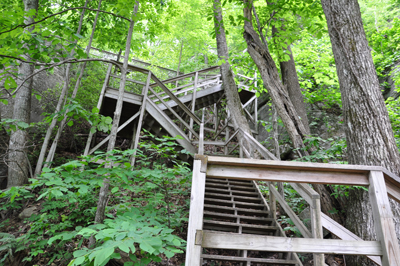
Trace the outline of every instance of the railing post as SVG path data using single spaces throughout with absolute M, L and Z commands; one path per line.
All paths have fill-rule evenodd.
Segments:
M 382 260 L 382 266 L 400 266 L 400 251 L 398 241 L 395 232 L 395 228 L 393 220 L 393 216 L 387 193 L 384 177 L 382 171 L 370 171 L 369 176 L 369 193 L 372 209 L 377 239 L 381 244 L 383 253 Z
M 273 182 L 267 182 L 267 183 L 269 187 L 269 199 L 270 209 L 272 217 L 272 218 L 276 220 L 276 199 L 272 191 L 272 187 L 274 186 Z
M 193 173 L 191 192 L 190 203 L 190 207 L 188 229 L 187 244 L 185 266 L 200 266 L 200 259 L 202 251 L 202 246 L 197 244 L 196 243 L 196 233 L 198 230 L 202 230 L 203 224 L 204 201 L 205 191 L 205 180 L 206 178 L 205 173 L 200 172 L 201 166 L 201 160 L 194 160 Z
M 194 113 L 195 109 L 196 98 L 196 94 L 198 81 L 198 72 L 196 72 L 195 77 L 194 85 L 193 89 L 191 109 L 192 113 Z M 190 118 L 190 123 L 189 125 L 192 130 L 193 128 L 193 120 L 194 119 Z M 192 139 L 192 134 L 193 133 L 189 132 L 189 139 Z
M 320 198 L 313 197 L 312 200 L 312 204 L 310 204 L 311 225 L 312 233 L 313 238 L 319 239 L 323 239 L 323 231 L 322 226 L 321 209 Z M 314 266 L 323 266 L 325 265 L 324 254 L 313 254 L 314 260 L 313 258 L 314 264 Z

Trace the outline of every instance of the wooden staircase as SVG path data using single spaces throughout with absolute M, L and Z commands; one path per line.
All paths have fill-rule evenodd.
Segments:
M 123 103 L 118 130 L 118 135 L 132 140 L 131 148 L 137 147 L 141 130 L 145 129 L 157 138 L 161 138 L 166 135 L 174 137 L 181 136 L 177 141 L 181 148 L 185 149 L 192 154 L 196 153 L 199 140 L 199 130 L 200 124 L 213 124 L 208 129 L 214 133 L 214 139 L 207 143 L 224 146 L 232 146 L 233 137 L 227 143 L 216 140 L 218 137 L 227 136 L 232 125 L 229 120 L 229 116 L 225 114 L 225 120 L 220 119 L 221 113 L 216 108 L 220 108 L 224 93 L 218 67 L 212 67 L 161 81 L 150 71 L 129 64 L 127 81 L 134 85 L 125 85 L 126 90 L 123 94 Z M 110 64 L 99 99 L 98 108 L 102 115 L 113 117 L 120 92 L 114 88 L 118 82 L 113 82 L 113 79 L 118 80 L 121 76 L 113 72 Z M 255 93 L 250 91 L 248 85 L 256 82 L 256 78 L 250 78 L 242 76 L 243 81 L 239 85 L 242 104 L 247 106 L 253 102 L 253 115 L 246 111 L 254 121 L 257 114 L 257 107 Z M 98 149 L 108 141 L 109 137 L 96 144 L 93 140 L 93 134 L 89 134 L 85 155 L 91 154 Z M 200 110 L 207 110 L 210 106 L 214 108 L 211 112 L 212 121 L 201 121 L 198 116 Z M 217 132 L 219 128 L 225 128 L 225 132 Z
M 315 266 L 325 266 L 323 254 L 364 255 L 379 265 L 388 266 L 400 266 L 400 253 L 388 197 L 400 202 L 400 178 L 380 167 L 289 162 L 281 162 L 250 135 L 240 129 L 232 130 L 229 113 L 221 104 L 224 97 L 217 66 L 161 81 L 149 70 L 129 64 L 127 80 L 132 83 L 117 91 L 113 86 L 112 78 L 121 79 L 120 75 L 113 71 L 110 64 L 97 106 L 101 114 L 113 117 L 116 106 L 117 99 L 123 99 L 121 120 L 118 126 L 118 135 L 131 139 L 131 148 L 137 148 L 141 130 L 146 129 L 156 137 L 181 135 L 176 140 L 181 147 L 194 154 L 192 187 L 186 257 L 186 266 L 215 265 L 240 266 L 283 265 L 302 265 L 296 253 L 313 253 Z M 369 192 L 378 241 L 364 241 L 321 212 L 320 195 L 309 186 L 311 184 L 353 185 L 369 187 Z M 287 182 L 303 197 L 310 207 L 311 231 L 306 227 L 275 188 L 275 182 Z M 256 125 L 257 117 L 257 98 L 249 87 L 256 82 L 256 77 L 252 78 L 239 75 L 244 81 L 239 84 L 242 105 L 250 122 Z M 280 204 L 302 234 L 303 238 L 287 238 L 276 218 L 276 200 Z M 84 155 L 92 153 L 106 143 L 110 137 L 107 137 L 97 144 L 92 140 L 94 135 L 90 133 Z M 204 155 L 205 146 L 216 146 L 223 147 L 222 157 Z M 260 180 L 267 183 L 269 191 L 268 205 L 257 184 Z M 323 227 L 340 239 L 323 239 Z M 267 160 L 252 159 L 261 155 Z M 242 158 L 227 157 L 234 153 Z M 209 139 L 205 138 L 205 132 L 213 136 Z
M 255 182 L 246 180 L 219 179 L 211 178 L 206 178 L 204 202 L 203 223 L 203 231 L 212 232 L 220 232 L 251 235 L 264 235 L 285 237 L 285 234 L 280 226 L 272 216 L 268 205 Z M 276 253 L 268 254 L 265 252 L 246 250 L 241 250 L 226 252 L 226 250 L 216 249 L 204 249 L 201 255 L 201 265 L 208 262 L 214 262 L 216 266 L 219 263 L 227 262 L 231 265 L 242 265 L 246 266 L 255 265 L 302 265 L 296 254 L 287 252 Z

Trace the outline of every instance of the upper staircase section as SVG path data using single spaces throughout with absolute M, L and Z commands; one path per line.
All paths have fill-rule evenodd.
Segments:
M 123 92 L 123 104 L 118 131 L 118 135 L 133 141 L 142 129 L 146 129 L 157 138 L 166 135 L 174 137 L 182 136 L 176 140 L 181 146 L 192 154 L 196 153 L 199 140 L 199 132 L 201 124 L 211 124 L 206 130 L 213 132 L 213 144 L 221 143 L 217 138 L 226 137 L 227 131 L 217 133 L 219 129 L 232 127 L 229 116 L 229 112 L 226 112 L 223 87 L 219 67 L 212 67 L 171 78 L 162 81 L 150 70 L 128 64 L 128 73 L 126 77 L 126 84 Z M 122 78 L 118 71 L 110 65 L 106 77 L 99 100 L 98 107 L 102 115 L 113 117 L 121 91 L 117 89 Z M 257 112 L 257 103 L 255 91 L 251 91 L 251 86 L 256 86 L 256 77 L 252 78 L 241 75 L 237 75 L 240 98 L 248 116 L 255 128 Z M 86 154 L 90 154 L 103 145 L 109 139 L 107 138 L 88 150 Z M 203 121 L 205 111 L 205 116 L 208 121 Z M 132 147 L 138 147 L 136 142 Z M 119 64 L 116 60 L 115 64 Z

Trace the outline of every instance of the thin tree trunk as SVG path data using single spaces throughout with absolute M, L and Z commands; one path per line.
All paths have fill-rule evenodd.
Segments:
M 387 112 L 374 65 L 364 30 L 359 6 L 357 0 L 322 0 L 322 5 L 326 18 L 338 75 L 342 99 L 345 130 L 347 142 L 348 156 L 349 163 L 353 164 L 382 166 L 396 174 L 400 175 L 400 158 Z M 375 236 L 369 201 L 368 192 L 358 189 L 350 191 L 349 199 L 346 212 L 347 216 L 346 227 L 365 240 L 374 240 Z M 400 212 L 399 204 L 391 200 L 392 209 L 395 219 L 397 237 L 400 237 L 399 222 Z M 350 256 L 345 258 L 349 265 L 374 265 L 364 258 Z
M 229 62 L 228 50 L 223 20 L 222 13 L 221 0 L 214 0 L 213 8 L 214 10 L 214 22 L 217 44 L 217 50 L 219 59 L 225 61 L 221 66 L 221 73 L 223 84 L 224 89 L 227 101 L 228 108 L 233 119 L 233 122 L 235 129 L 240 128 L 242 129 L 251 135 L 251 130 L 242 107 L 238 91 L 231 68 Z
M 136 1 L 128 33 L 125 51 L 123 66 L 121 69 L 121 80 L 119 90 L 119 94 L 114 114 L 113 123 L 108 144 L 107 151 L 114 150 L 118 127 L 120 119 L 123 102 L 123 96 L 125 88 L 127 70 L 132 38 L 133 29 L 135 22 L 134 17 L 138 11 L 139 3 L 140 2 Z M 105 215 L 105 210 L 107 201 L 107 197 L 109 186 L 109 180 L 110 179 L 106 178 L 103 180 L 103 184 L 100 190 L 99 197 L 95 219 L 95 223 L 102 223 L 104 219 Z M 112 167 L 109 163 L 106 167 Z
M 296 69 L 294 60 L 290 45 L 287 45 L 286 49 L 283 50 L 289 55 L 289 61 L 280 61 L 280 65 L 281 75 L 282 82 L 285 87 L 297 113 L 299 114 L 301 118 L 307 134 L 308 135 L 310 134 L 309 121 L 308 121 L 306 108 L 299 82 Z M 274 26 L 272 26 L 272 33 L 275 38 L 279 33 L 278 29 Z M 283 28 L 282 26 L 281 30 L 282 32 Z
M 7 180 L 8 168 L 7 164 L 8 154 L 8 150 L 9 136 L 6 131 L 4 127 L 0 127 L 0 189 L 4 189 L 7 188 Z M 0 123 L 2 118 L 1 113 L 1 104 L 0 107 Z
M 65 115 L 59 127 L 57 133 L 54 139 L 46 160 L 46 162 L 52 162 L 54 158 L 55 152 L 57 147 L 58 141 L 64 129 L 67 122 L 68 117 L 66 116 Z M 81 64 L 80 68 L 77 74 L 79 75 L 74 88 L 71 98 L 75 99 L 77 93 L 83 76 L 87 62 L 83 62 L 85 63 Z M 91 45 L 93 40 L 98 18 L 100 12 L 98 11 L 97 11 L 93 25 L 92 30 L 92 32 L 86 50 L 86 54 L 88 58 L 90 54 Z M 100 0 L 97 9 L 100 10 L 102 0 Z
M 28 169 L 29 165 L 26 154 L 27 149 L 28 133 L 26 130 L 17 129 L 16 131 L 12 132 L 9 144 L 9 155 L 8 180 L 7 187 L 19 186 L 28 183 L 29 172 Z M 29 79 L 18 91 L 15 97 L 14 104 L 13 119 L 30 124 L 31 96 L 33 80 Z M 19 85 L 25 78 L 33 73 L 34 69 L 33 65 L 26 63 L 21 63 L 18 72 L 19 77 L 18 80 Z M 25 11 L 34 10 L 38 11 L 38 0 L 24 0 L 24 7 Z M 30 17 L 26 17 L 24 23 L 29 24 L 34 22 L 34 16 Z M 30 58 L 28 54 L 22 55 L 23 59 L 30 61 Z M 34 26 L 24 29 L 30 32 L 34 31 Z
M 35 174 L 33 175 L 37 176 L 41 174 L 43 163 L 47 149 L 53 130 L 55 127 L 57 123 L 57 117 L 54 117 L 52 120 L 50 125 L 46 133 L 46 134 L 41 150 L 35 170 Z M 55 112 L 59 112 L 62 108 L 65 102 L 68 91 L 70 78 L 70 74 L 71 64 L 67 64 L 66 68 L 64 85 L 62 90 L 60 96 Z M 82 26 L 85 9 L 83 9 L 81 13 L 80 21 L 78 27 L 77 34 L 80 34 Z M 84 7 L 86 8 L 89 1 L 90 0 L 86 0 Z M 74 53 L 74 50 L 72 50 L 71 55 L 75 54 Z
M 307 152 L 299 149 L 304 148 L 303 141 L 308 134 L 292 103 L 288 94 L 279 78 L 278 71 L 266 45 L 261 41 L 259 36 L 255 31 L 252 24 L 252 0 L 244 0 L 244 16 L 246 19 L 244 25 L 244 38 L 246 41 L 248 49 L 247 50 L 257 66 L 263 80 L 265 88 L 267 89 L 275 106 L 279 116 L 284 124 L 292 141 L 294 148 L 298 149 L 299 153 L 303 154 L 307 154 Z

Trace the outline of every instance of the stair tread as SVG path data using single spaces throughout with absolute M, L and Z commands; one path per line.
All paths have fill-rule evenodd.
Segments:
M 217 208 L 229 210 L 245 211 L 250 212 L 264 214 L 268 215 L 270 213 L 267 211 L 261 210 L 249 209 L 233 207 L 222 206 L 214 205 L 204 204 L 204 207 Z
M 206 211 L 204 211 L 204 215 L 206 216 L 207 215 L 219 216 L 222 218 L 226 217 L 227 218 L 236 218 L 252 220 L 265 221 L 272 221 L 273 223 L 274 219 L 273 218 L 255 217 L 239 215 L 226 214 L 222 213 L 218 213 Z
M 206 187 L 205 189 L 209 191 L 224 192 L 232 192 L 229 190 L 214 188 Z M 249 195 L 253 195 L 254 196 L 256 191 L 252 192 L 246 191 L 231 191 L 235 193 L 240 193 Z M 258 195 L 255 196 L 258 198 Z
M 204 259 L 219 260 L 228 261 L 247 262 L 252 262 L 269 263 L 276 264 L 291 265 L 295 265 L 298 263 L 294 260 L 272 259 L 262 258 L 248 258 L 231 256 L 213 255 L 207 254 L 203 254 L 200 256 Z
M 223 203 L 232 203 L 244 205 L 248 206 L 252 206 L 265 207 L 265 205 L 261 203 L 252 203 L 236 201 L 229 200 L 225 200 L 209 198 L 205 198 L 204 201 L 207 201 Z M 261 202 L 261 199 L 260 200 Z
M 230 196 L 232 195 L 227 195 L 215 193 L 206 192 L 205 195 L 206 196 L 215 196 L 228 197 L 236 199 L 251 200 L 260 200 L 261 202 L 261 199 L 257 197 L 258 198 L 253 197 L 239 196 L 234 195 Z
M 204 220 L 203 223 L 214 224 L 232 226 L 239 226 L 251 228 L 265 229 L 268 230 L 278 230 L 278 227 L 276 226 L 257 225 L 249 224 L 244 224 L 228 222 L 218 221 L 208 220 Z

